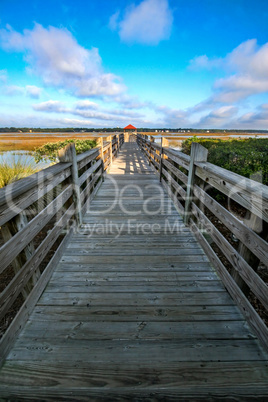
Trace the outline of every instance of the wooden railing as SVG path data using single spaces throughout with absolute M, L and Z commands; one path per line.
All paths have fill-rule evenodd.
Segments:
M 268 342 L 268 332 L 267 327 L 250 302 L 248 296 L 250 292 L 258 299 L 264 309 L 268 309 L 268 287 L 256 272 L 260 263 L 267 267 L 268 263 L 268 187 L 257 182 L 234 173 L 207 162 L 207 149 L 197 143 L 193 143 L 190 156 L 156 143 L 141 135 L 137 135 L 137 142 L 158 174 L 160 180 L 182 215 L 185 223 L 190 226 L 222 280 L 230 294 L 247 318 L 249 323 L 263 343 L 267 348 Z M 235 205 L 242 210 L 245 215 L 244 220 L 216 200 L 220 194 Z M 223 227 L 230 235 L 230 241 L 225 237 Z
M 62 251 L 73 231 L 81 223 L 82 217 L 101 184 L 105 171 L 111 163 L 124 141 L 124 134 L 119 134 L 100 141 L 100 146 L 77 156 L 74 144 L 70 144 L 59 152 L 60 163 L 56 164 L 26 178 L 13 183 L 0 190 L 0 232 L 2 245 L 0 249 L 0 316 L 1 330 L 0 351 L 0 365 L 8 352 L 14 340 L 28 317 L 49 280 L 55 266 L 61 257 Z

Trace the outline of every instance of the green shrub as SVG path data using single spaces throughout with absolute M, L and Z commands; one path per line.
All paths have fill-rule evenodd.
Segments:
M 245 177 L 249 177 L 254 178 L 257 173 L 261 172 L 262 176 L 262 183 L 268 185 L 268 139 L 264 138 L 231 139 L 227 140 L 202 138 L 193 137 L 188 139 L 182 143 L 182 151 L 190 156 L 190 151 L 192 142 L 196 142 L 199 143 L 208 149 L 208 161 L 216 165 L 236 173 Z
M 84 140 L 72 139 L 68 139 L 68 140 L 56 142 L 57 143 L 48 143 L 36 149 L 34 154 L 35 162 L 37 163 L 41 161 L 43 161 L 50 160 L 54 162 L 57 160 L 58 150 L 64 147 L 70 143 L 75 143 L 76 151 L 77 154 L 80 154 L 90 149 L 94 148 L 97 144 L 98 143 L 94 140 Z
M 37 172 L 39 169 L 36 168 L 33 162 L 30 158 L 26 158 L 22 155 L 17 157 L 14 154 L 11 158 L 3 160 L 0 164 L 0 188 L 1 188 L 13 182 Z

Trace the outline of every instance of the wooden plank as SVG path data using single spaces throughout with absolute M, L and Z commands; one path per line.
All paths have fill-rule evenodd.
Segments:
M 197 342 L 192 340 L 176 341 L 161 341 L 133 340 L 129 341 L 121 340 L 114 340 L 105 342 L 94 340 L 95 341 L 67 339 L 63 341 L 56 339 L 52 341 L 36 341 L 34 346 L 29 345 L 27 339 L 21 338 L 16 343 L 12 350 L 7 357 L 7 361 L 13 360 L 40 361 L 52 362 L 59 360 L 62 362 L 70 361 L 70 357 L 73 356 L 74 361 L 88 362 L 89 358 L 92 363 L 104 362 L 124 362 L 129 361 L 140 364 L 145 363 L 148 359 L 156 364 L 160 364 L 163 360 L 167 363 L 189 362 L 204 361 L 208 360 L 213 362 L 222 361 L 265 361 L 267 356 L 254 339 L 242 340 L 213 340 L 205 341 L 201 340 Z
M 163 186 L 166 190 L 168 194 L 172 200 L 174 204 L 177 208 L 179 213 L 183 214 L 184 212 L 184 208 L 183 206 L 175 195 L 172 191 L 168 184 L 165 180 L 162 180 L 161 182 Z
M 199 280 L 197 281 L 177 281 L 175 286 L 168 283 L 164 285 L 159 285 L 159 283 L 145 283 L 144 281 L 138 282 L 121 281 L 117 283 L 112 282 L 110 283 L 93 281 L 83 282 L 64 283 L 64 282 L 58 284 L 52 283 L 48 284 L 47 292 L 73 292 L 82 293 L 89 292 L 90 294 L 95 293 L 125 293 L 126 290 L 130 292 L 141 293 L 158 293 L 167 292 L 171 293 L 184 292 L 215 292 L 226 291 L 221 281 L 217 280 L 203 281 Z
M 221 387 L 205 386 L 198 386 L 194 387 L 183 386 L 163 387 L 153 384 L 149 389 L 148 386 L 142 387 L 130 386 L 117 389 L 108 387 L 76 388 L 68 385 L 64 386 L 59 389 L 40 386 L 32 392 L 32 387 L 28 386 L 23 388 L 19 387 L 9 390 L 4 389 L 3 395 L 10 397 L 20 397 L 20 400 L 29 400 L 29 395 L 37 400 L 50 401 L 60 400 L 61 397 L 67 400 L 71 398 L 75 395 L 81 400 L 88 400 L 89 397 L 92 401 L 105 400 L 112 400 L 115 402 L 120 402 L 128 400 L 145 400 L 154 396 L 155 400 L 182 401 L 197 401 L 208 401 L 208 396 L 218 400 L 224 400 L 227 398 L 235 400 L 243 400 L 243 402 L 250 402 L 267 400 L 268 394 L 265 385 L 260 385 L 257 390 L 254 386 L 234 386 L 228 387 L 228 383 Z M 105 383 L 102 377 L 99 382 Z M 117 383 L 116 378 L 113 383 Z
M 135 306 L 134 304 L 126 307 L 124 306 L 118 308 L 119 304 L 115 305 L 110 305 L 108 300 L 107 305 L 97 304 L 97 300 L 88 299 L 88 303 L 84 305 L 73 305 L 69 304 L 63 305 L 38 305 L 35 310 L 31 318 L 33 325 L 39 327 L 39 321 L 48 329 L 54 327 L 56 321 L 60 325 L 66 321 L 73 329 L 74 325 L 73 322 L 86 323 L 90 325 L 96 323 L 107 323 L 110 327 L 110 331 L 113 327 L 113 323 L 136 323 L 137 327 L 142 322 L 151 323 L 149 322 L 157 323 L 162 327 L 157 329 L 160 334 L 166 331 L 169 323 L 179 323 L 183 326 L 187 324 L 192 325 L 195 323 L 197 329 L 200 323 L 206 323 L 206 331 L 210 332 L 216 323 L 221 323 L 222 327 L 221 339 L 224 335 L 224 332 L 228 333 L 231 329 L 228 323 L 239 322 L 244 329 L 242 332 L 247 329 L 247 339 L 256 337 L 250 331 L 239 309 L 232 305 L 209 305 L 205 308 L 201 305 L 184 305 L 180 306 L 174 305 L 153 305 Z M 232 335 L 238 338 L 243 336 L 240 330 Z M 31 333 L 31 325 L 29 331 L 27 325 L 27 331 L 25 330 L 24 337 Z M 122 302 L 126 300 L 124 298 L 120 298 Z
M 266 186 L 232 172 L 209 163 L 196 162 L 196 175 L 205 181 L 209 185 L 219 190 L 224 194 L 267 222 L 268 222 L 268 190 Z
M 163 166 L 164 164 L 167 168 L 169 170 L 180 180 L 184 183 L 187 184 L 187 181 L 188 179 L 187 175 L 182 172 L 175 166 L 171 164 L 168 160 L 164 159 L 163 160 Z
M 72 234 L 71 230 L 65 237 L 58 248 L 57 251 L 51 259 L 42 274 L 39 281 L 35 286 L 30 294 L 21 307 L 15 318 L 12 322 L 3 336 L 0 341 L 0 367 L 1 367 L 7 355 L 11 349 L 15 340 L 20 333 L 22 328 L 32 312 L 39 298 L 43 292 L 50 278 L 55 267 L 59 261 L 62 254 L 65 246 L 68 242 Z
M 49 180 L 65 171 L 65 170 L 70 168 L 71 164 L 57 164 L 46 168 L 41 171 L 20 180 L 16 182 L 10 184 L 0 190 L 0 206 L 6 207 L 6 203 L 11 201 L 31 190 L 37 187 L 41 183 L 45 180 Z
M 61 262 L 79 263 L 98 264 L 100 263 L 111 264 L 111 256 L 91 255 L 64 255 L 61 260 Z M 118 255 L 113 257 L 113 264 L 120 263 L 126 264 L 130 263 L 139 265 L 140 264 L 149 264 L 149 266 L 159 262 L 159 256 L 143 256 L 145 255 L 137 256 L 132 256 L 131 259 L 126 255 L 124 256 Z M 207 256 L 203 252 L 198 255 L 187 254 L 183 255 L 169 256 L 162 256 L 161 259 L 162 263 L 168 263 L 172 264 L 176 263 L 185 262 L 189 263 L 194 262 L 207 262 L 208 260 Z
M 245 225 L 243 223 L 211 197 L 203 190 L 199 187 L 195 185 L 194 188 L 194 194 L 233 234 L 242 242 L 265 264 L 267 263 L 268 259 L 268 243 L 259 236 L 252 230 Z
M 96 147 L 81 154 L 77 155 L 77 160 L 78 168 L 79 170 L 95 159 L 100 155 L 100 147 Z
M 38 247 L 35 252 L 31 257 L 20 270 L 3 291 L 0 296 L 0 319 L 4 318 L 3 317 L 16 299 L 26 284 L 27 284 L 33 273 L 38 267 L 53 245 L 71 217 L 74 212 L 74 205 L 72 204 L 46 237 Z
M 105 256 L 118 256 L 120 252 L 120 257 L 128 256 L 130 260 L 131 256 L 138 257 L 143 257 L 146 252 L 146 257 L 152 256 L 156 257 L 165 256 L 186 256 L 190 254 L 193 255 L 203 255 L 204 253 L 202 249 L 198 247 L 197 249 L 195 246 L 185 248 L 184 246 L 172 249 L 160 249 L 156 246 L 152 248 L 147 247 L 146 251 L 142 250 L 124 249 L 123 252 L 121 248 L 111 250 L 110 248 L 99 250 L 91 249 L 89 244 L 89 248 L 79 248 L 75 249 L 70 247 L 65 252 L 66 257 L 71 255 L 78 256 L 100 256 L 98 255 Z
M 196 248 L 200 250 L 198 243 L 196 241 L 192 243 L 187 241 L 181 242 L 171 245 L 163 244 L 162 246 L 157 244 L 147 244 L 141 247 L 137 243 L 134 252 L 133 247 L 130 240 L 130 243 L 124 245 L 124 250 L 122 253 L 122 248 L 119 246 L 110 247 L 109 243 L 105 244 L 103 243 L 98 246 L 93 246 L 91 242 L 85 241 L 78 241 L 74 242 L 70 242 L 67 249 L 77 250 L 73 252 L 75 253 L 80 250 L 85 254 L 89 248 L 91 253 L 98 252 L 104 255 L 106 251 L 108 252 L 112 250 L 112 254 L 115 250 L 117 253 L 121 251 L 121 255 L 127 254 L 130 255 L 134 253 L 146 253 L 146 255 L 150 255 L 151 252 L 156 253 L 163 253 L 171 255 L 183 254 L 190 249 L 196 250 Z
M 203 271 L 195 273 L 193 272 L 173 272 L 175 271 L 149 272 L 138 271 L 130 272 L 110 272 L 108 269 L 107 271 L 97 272 L 98 271 L 86 272 L 81 272 L 77 271 L 71 272 L 55 272 L 51 281 L 55 283 L 61 283 L 61 281 L 68 282 L 74 282 L 78 281 L 85 282 L 89 280 L 96 281 L 104 281 L 108 282 L 121 281 L 133 281 L 156 282 L 168 283 L 169 282 L 191 280 L 195 281 L 198 280 L 218 280 L 217 275 L 213 272 L 203 272 Z
M 102 170 L 99 170 L 98 172 L 94 174 L 94 176 L 87 185 L 84 189 L 81 194 L 81 202 L 83 203 L 88 194 L 89 195 L 90 195 L 90 191 L 94 186 L 98 180 L 102 175 L 103 174 Z
M 160 322 L 151 320 L 139 321 L 129 321 L 127 316 L 125 321 L 113 321 L 112 324 L 106 316 L 104 321 L 91 322 L 75 321 L 33 321 L 27 323 L 24 339 L 31 343 L 37 338 L 41 341 L 48 341 L 54 338 L 63 340 L 67 339 L 82 340 L 121 340 L 119 339 L 130 340 L 140 339 L 149 340 L 183 340 L 187 339 L 202 340 L 208 340 L 249 339 L 249 332 L 248 325 L 241 321 L 215 321 L 212 326 L 210 321 L 206 321 L 205 315 L 202 322 L 168 322 L 168 325 L 164 325 Z M 252 333 L 252 340 L 255 336 Z
M 191 223 L 195 235 L 206 252 L 208 257 L 214 266 L 218 271 L 219 275 L 221 278 L 228 291 L 237 304 L 241 311 L 245 316 L 250 326 L 254 332 L 258 337 L 263 344 L 264 348 L 268 350 L 268 330 L 265 324 L 243 293 L 237 285 L 220 260 L 216 254 L 212 249 L 209 244 L 204 237 L 199 231 L 193 221 Z
M 192 204 L 192 210 L 196 218 L 203 224 L 210 234 L 210 235 L 220 249 L 235 269 L 243 279 L 248 285 L 252 291 L 261 302 L 267 310 L 268 308 L 268 287 L 264 282 L 259 276 L 240 255 L 225 238 L 216 228 L 211 222 L 204 214 L 195 204 Z
M 97 293 L 89 293 L 88 288 L 86 293 L 77 292 L 59 293 L 54 292 L 50 293 L 46 292 L 44 293 L 38 303 L 38 306 L 46 305 L 57 306 L 74 306 L 78 307 L 83 306 L 91 307 L 98 306 L 116 306 L 121 309 L 122 306 L 133 306 L 136 308 L 139 306 L 157 306 L 162 310 L 162 315 L 165 316 L 165 307 L 175 307 L 183 313 L 184 310 L 182 306 L 194 306 L 194 309 L 197 309 L 197 315 L 198 317 L 198 311 L 204 310 L 210 306 L 215 306 L 224 305 L 228 306 L 232 305 L 232 310 L 234 305 L 232 300 L 227 292 L 222 292 L 214 291 L 206 293 L 196 291 L 183 293 L 158 292 L 147 294 L 134 292 L 130 293 L 127 291 L 116 294 L 112 292 L 102 293 L 101 296 Z M 195 310 L 192 309 L 190 314 L 194 313 Z M 189 309 L 186 310 L 187 316 L 189 313 Z M 221 314 L 220 308 L 217 313 Z M 198 310 L 197 306 L 201 306 Z
M 1 258 L 1 262 L 0 273 L 4 271 L 4 270 L 12 261 L 27 245 L 40 231 L 52 218 L 62 207 L 65 203 L 70 197 L 72 193 L 72 186 L 70 185 L 57 197 L 44 209 L 34 218 L 28 223 L 28 225 L 19 232 L 0 248 Z
M 163 168 L 162 167 L 162 171 L 166 178 L 167 178 L 167 183 L 168 181 L 169 186 L 173 186 L 176 191 L 175 196 L 176 198 L 179 194 L 181 196 L 184 201 L 186 197 L 186 192 L 180 184 L 176 182 L 168 172 Z
M 91 201 L 96 195 L 103 182 L 101 181 L 99 181 L 93 191 L 89 196 L 84 204 L 82 208 L 82 214 L 86 214 L 85 213 L 89 207 Z M 97 174 L 94 180 L 93 178 L 94 185 L 96 183 L 98 176 L 97 178 Z M 96 178 L 96 182 L 95 180 Z
M 58 164 L 60 168 L 58 174 L 57 171 L 53 174 L 48 172 L 47 174 L 44 169 L 40 172 L 38 172 L 38 181 L 33 187 L 28 190 L 21 191 L 20 195 L 14 196 L 12 193 L 13 188 L 6 187 L 6 203 L 2 204 L 0 208 L 0 227 L 10 220 L 15 216 L 40 199 L 44 196 L 54 188 L 65 180 L 71 175 L 71 170 L 69 165 L 69 167 Z M 15 187 L 15 183 L 21 182 L 21 180 L 12 184 L 13 187 Z
M 256 396 L 267 395 L 267 370 L 263 362 L 209 362 L 199 364 L 195 362 L 184 362 L 180 364 L 164 365 L 163 370 L 157 369 L 149 359 L 146 363 L 133 365 L 126 362 L 120 364 L 83 362 L 75 365 L 71 362 L 56 362 L 52 365 L 43 363 L 41 367 L 40 362 L 17 361 L 15 366 L 13 361 L 7 362 L 4 369 L 4 382 L 0 388 L 3 396 L 26 397 L 30 395 L 34 398 L 45 400 L 53 400 L 53 396 L 64 397 L 68 399 L 73 395 L 80 396 L 84 394 L 84 398 L 95 397 L 112 399 L 116 401 L 131 400 L 135 396 L 142 401 L 141 397 L 152 398 L 152 392 L 156 398 L 169 401 L 171 395 L 173 400 L 200 400 L 199 397 L 208 398 L 208 393 L 215 400 L 221 400 L 233 398 L 233 400 L 256 401 Z M 12 389 L 8 389 L 8 385 L 13 385 Z M 36 386 L 33 390 L 33 382 Z
M 80 187 L 102 164 L 102 160 L 100 159 L 95 163 L 80 176 L 78 180 Z
M 174 162 L 186 169 L 189 170 L 190 158 L 191 157 L 187 155 L 175 150 L 173 150 L 169 148 L 164 148 L 163 151 L 164 155 L 165 155 Z

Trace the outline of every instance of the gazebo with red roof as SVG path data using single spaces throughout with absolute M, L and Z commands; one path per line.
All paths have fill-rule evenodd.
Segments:
M 137 132 L 137 128 L 130 124 L 124 128 L 124 131 L 128 131 L 127 132 L 131 131 L 132 133 L 132 131 Z
M 129 136 L 132 134 L 137 134 L 137 128 L 130 124 L 128 125 L 124 128 L 125 140 L 125 142 L 128 142 L 129 140 Z

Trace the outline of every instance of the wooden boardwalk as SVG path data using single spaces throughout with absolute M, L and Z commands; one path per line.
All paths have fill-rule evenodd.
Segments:
M 83 226 L 73 236 L 47 287 L 36 306 L 33 313 L 10 353 L 0 373 L 0 394 L 2 398 L 21 400 L 105 400 L 118 401 L 191 400 L 195 401 L 234 400 L 263 400 L 268 396 L 267 383 L 268 377 L 267 356 L 211 266 L 206 256 L 188 228 L 184 227 L 181 218 L 160 184 L 158 179 L 135 143 L 125 143 L 85 217 Z

